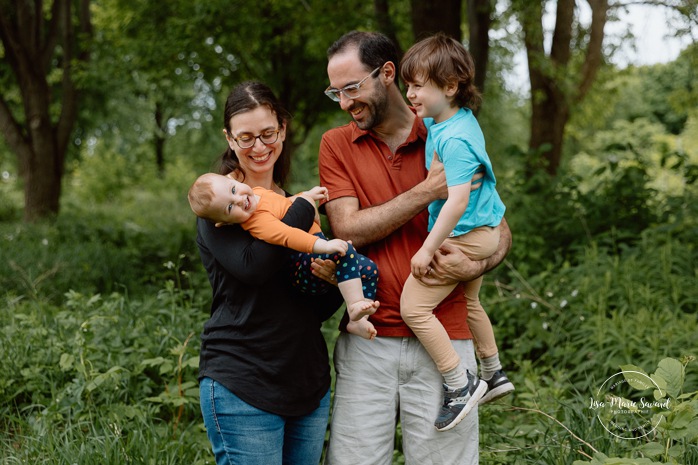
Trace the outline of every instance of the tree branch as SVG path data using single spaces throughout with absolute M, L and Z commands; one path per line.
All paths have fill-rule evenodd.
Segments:
M 572 26 L 574 19 L 575 0 L 559 0 L 557 4 L 555 28 L 553 33 L 550 57 L 554 64 L 564 66 L 568 65 L 571 54 Z
M 602 46 L 604 35 L 604 30 L 607 19 L 607 15 L 609 7 L 608 0 L 587 0 L 592 10 L 592 20 L 590 28 L 589 42 L 587 48 L 581 74 L 581 80 L 574 98 L 574 102 L 579 102 L 586 96 L 592 85 L 602 61 Z
M 43 70 L 48 70 L 60 35 L 60 27 L 64 20 L 61 15 L 65 14 L 66 8 L 69 12 L 69 5 L 66 5 L 66 0 L 55 0 L 52 6 L 51 17 L 47 30 L 44 44 L 41 46 L 39 54 L 41 61 Z M 39 12 L 39 20 L 44 20 L 41 16 L 41 12 Z
M 28 140 L 24 135 L 20 126 L 12 114 L 8 105 L 4 98 L 0 94 L 0 132 L 4 137 L 6 142 L 11 150 L 16 153 L 22 153 L 22 149 L 28 144 Z

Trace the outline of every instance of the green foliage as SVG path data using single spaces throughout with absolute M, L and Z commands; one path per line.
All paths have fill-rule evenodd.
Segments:
M 155 177 L 154 169 L 141 171 L 142 178 L 130 174 L 124 159 L 107 153 L 104 157 L 88 158 L 76 168 L 66 187 L 63 212 L 55 222 L 33 225 L 5 222 L 0 223 L 0 261 L 8 265 L 0 268 L 0 287 L 5 294 L 59 302 L 66 291 L 75 290 L 88 294 L 97 293 L 128 292 L 134 295 L 158 290 L 169 271 L 163 271 L 163 263 L 176 262 L 181 272 L 188 273 L 200 262 L 194 242 L 194 216 L 189 209 L 186 197 L 187 188 L 196 176 L 185 164 L 186 160 L 174 163 L 165 178 Z M 197 275 L 198 286 L 205 278 Z
M 654 391 L 654 400 L 665 400 L 661 403 L 669 408 L 654 414 L 650 424 L 656 425 L 656 434 L 638 445 L 631 442 L 632 446 L 627 448 L 634 451 L 639 457 L 628 458 L 610 457 L 598 451 L 590 461 L 576 460 L 573 465 L 593 464 L 598 465 L 633 464 L 666 465 L 692 463 L 698 455 L 698 390 L 691 392 L 683 392 L 686 366 L 696 358 L 690 355 L 681 361 L 671 358 L 662 359 L 658 364 L 657 369 L 650 377 L 661 389 Z M 633 365 L 622 366 L 626 380 L 638 391 L 646 390 L 645 383 L 634 383 L 635 373 L 639 373 L 646 379 L 650 376 L 640 368 Z
M 0 314 L 0 349 L 4 356 L 0 362 L 5 375 L 0 381 L 1 417 L 0 456 L 26 463 L 204 463 L 208 456 L 207 440 L 199 418 L 197 385 L 198 347 L 192 328 L 200 328 L 206 315 L 193 292 L 175 288 L 171 280 L 163 291 L 142 301 L 135 301 L 117 293 L 106 296 L 68 292 L 61 307 L 17 297 L 4 297 L 7 310 Z
M 373 27 L 369 2 L 327 9 L 321 2 L 173 2 L 165 6 L 112 0 L 93 5 L 95 24 L 104 36 L 97 36 L 93 69 L 81 70 L 91 102 L 75 141 L 80 156 L 67 165 L 61 213 L 53 224 L 21 224 L 22 187 L 13 164 L 1 158 L 0 199 L 0 327 L 0 453 L 3 463 L 131 463 L 200 464 L 213 462 L 197 406 L 198 333 L 207 317 L 210 290 L 194 244 L 194 217 L 185 201 L 187 188 L 224 148 L 220 121 L 210 115 L 234 81 L 254 77 L 272 84 L 294 111 L 294 165 L 289 190 L 296 192 L 317 183 L 317 149 L 322 132 L 349 119 L 322 95 L 326 47 L 346 29 Z M 693 68 L 681 63 L 609 73 L 568 127 L 569 160 L 556 180 L 543 175 L 524 182 L 523 167 L 540 153 L 525 153 L 524 105 L 490 79 L 481 117 L 515 243 L 506 263 L 486 276 L 481 298 L 494 325 L 503 363 L 518 390 L 505 400 L 479 409 L 482 464 L 529 464 L 698 463 L 696 439 L 698 373 L 686 357 L 698 354 L 697 224 L 698 120 L 689 80 Z M 651 374 L 671 402 L 653 436 L 635 442 L 612 437 L 589 408 L 589 397 L 608 376 L 623 368 L 641 372 L 656 367 Z M 167 174 L 157 172 L 151 156 L 156 103 L 169 100 Z M 341 315 L 338 311 L 322 328 L 331 356 Z M 393 463 L 405 463 L 398 429 Z M 396 22 L 400 39 L 409 41 L 408 21 Z M 390 11 L 407 12 L 407 2 L 397 2 Z M 499 73 L 509 60 L 501 57 L 492 72 Z M 304 76 L 303 86 L 291 85 L 290 76 Z

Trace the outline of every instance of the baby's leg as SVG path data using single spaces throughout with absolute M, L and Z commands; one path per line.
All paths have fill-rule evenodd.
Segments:
M 377 288 L 378 272 L 375 263 L 365 256 L 358 254 L 350 243 L 349 248 L 345 255 L 337 258 L 337 269 L 336 274 L 339 288 L 347 305 L 347 310 L 352 321 L 357 321 L 364 317 L 375 313 L 380 303 L 374 300 Z
M 364 299 L 362 293 L 361 300 L 352 299 L 348 299 L 344 291 L 342 291 L 343 296 L 345 296 L 345 300 L 347 304 L 347 310 L 352 321 L 358 321 L 370 315 L 374 314 L 380 305 L 378 301 L 375 301 Z M 349 283 L 348 280 L 341 284 Z M 343 286 L 340 285 L 340 291 Z
M 347 331 L 352 334 L 360 336 L 367 339 L 372 340 L 376 337 L 377 331 L 372 323 L 369 321 L 367 316 L 362 318 L 357 321 L 349 321 L 347 325 Z

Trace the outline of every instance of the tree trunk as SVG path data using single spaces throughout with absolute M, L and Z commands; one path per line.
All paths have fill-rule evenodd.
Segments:
M 485 91 L 486 74 L 489 56 L 489 31 L 491 27 L 492 4 L 491 0 L 467 0 L 468 13 L 469 37 L 469 50 L 473 58 L 475 67 L 475 76 L 474 83 L 481 93 Z
M 402 53 L 402 50 L 397 37 L 394 24 L 393 23 L 389 11 L 389 0 L 374 0 L 374 10 L 379 31 L 380 31 L 393 41 Z
M 458 40 L 462 40 L 461 27 L 461 12 L 462 0 L 444 0 L 437 2 L 429 2 L 422 0 L 411 0 L 411 13 L 413 33 L 416 42 L 436 32 L 442 32 Z
M 155 124 L 154 137 L 154 147 L 156 159 L 156 165 L 158 173 L 162 178 L 165 173 L 165 158 L 164 154 L 165 138 L 165 134 L 167 133 L 167 129 L 165 125 L 163 112 L 161 103 L 156 101 L 154 115 Z
M 542 167 L 549 175 L 556 175 L 562 160 L 564 132 L 571 113 L 571 105 L 582 100 L 591 86 L 602 60 L 602 45 L 608 8 L 608 0 L 588 0 L 592 10 L 592 21 L 588 34 L 587 46 L 581 71 L 571 69 L 572 44 L 575 7 L 575 0 L 559 0 L 557 4 L 555 28 L 553 34 L 550 55 L 546 56 L 543 43 L 543 2 L 533 2 L 526 0 L 521 0 L 516 4 L 524 33 L 524 40 L 526 48 L 531 88 L 531 129 L 529 147 L 540 157 L 527 165 L 526 175 L 530 177 Z
M 55 0 L 52 5 L 50 15 L 44 18 L 43 2 L 16 1 L 0 9 L 0 37 L 5 53 L 5 59 L 11 69 L 22 100 L 23 116 L 17 117 L 12 113 L 19 110 L 10 106 L 0 94 L 0 129 L 9 147 L 17 156 L 19 172 L 24 182 L 25 204 L 24 219 L 29 222 L 57 215 L 59 211 L 61 187 L 65 158 L 71 135 L 77 116 L 78 93 L 72 78 L 72 69 L 76 62 L 89 60 L 87 52 L 77 51 L 75 25 L 80 28 L 83 41 L 90 36 L 89 0 L 81 0 L 77 14 L 79 19 L 73 18 L 71 0 Z M 59 67 L 60 84 L 55 85 L 49 84 L 48 75 L 56 74 L 55 67 Z M 51 117 L 57 107 L 61 109 L 55 123 Z M 60 102 L 52 101 L 52 96 L 60 96 Z

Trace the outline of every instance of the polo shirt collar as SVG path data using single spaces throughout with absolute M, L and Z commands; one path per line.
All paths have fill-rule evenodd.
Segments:
M 417 117 L 414 120 L 413 126 L 411 132 L 406 141 L 407 144 L 415 142 L 419 139 L 426 142 L 427 134 L 427 130 L 421 118 Z M 360 138 L 366 136 L 377 138 L 370 130 L 363 130 L 358 127 L 354 121 L 351 122 L 352 130 L 352 142 L 356 142 Z M 410 107 L 411 111 L 416 114 L 415 108 Z

